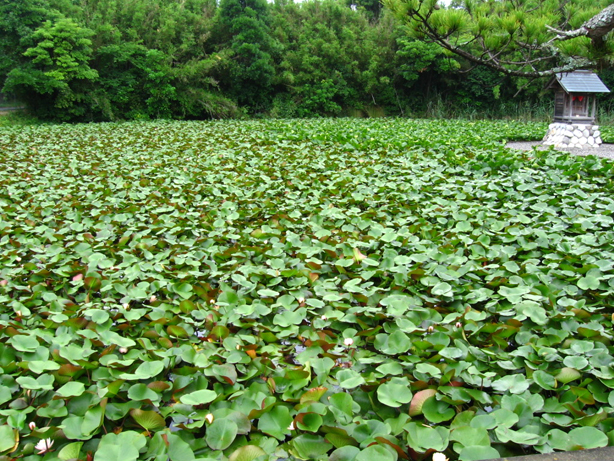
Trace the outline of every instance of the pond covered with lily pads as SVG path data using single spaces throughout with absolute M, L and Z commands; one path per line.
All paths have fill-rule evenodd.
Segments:
M 160 461 L 313 459 L 352 460 L 430 459 L 435 451 L 453 459 L 474 460 L 521 454 L 600 447 L 614 442 L 614 348 L 611 343 L 614 300 L 613 163 L 592 157 L 578 158 L 553 152 L 518 152 L 503 148 L 505 140 L 534 140 L 542 137 L 546 126 L 503 122 L 319 119 L 295 121 L 213 122 L 163 122 L 5 128 L 0 135 L 0 456 L 30 460 Z

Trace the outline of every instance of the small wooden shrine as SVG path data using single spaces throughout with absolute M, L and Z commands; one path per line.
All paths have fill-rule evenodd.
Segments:
M 595 122 L 597 105 L 596 94 L 603 93 L 609 93 L 610 91 L 595 73 L 587 70 L 576 71 L 556 74 L 549 83 L 546 88 L 555 90 L 555 100 L 554 123 L 568 123 L 593 125 Z

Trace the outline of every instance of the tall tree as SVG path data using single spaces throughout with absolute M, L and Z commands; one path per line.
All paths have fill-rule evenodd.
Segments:
M 222 0 L 220 4 L 218 21 L 220 37 L 223 41 L 223 46 L 228 46 L 233 53 L 232 60 L 227 69 L 226 75 L 222 74 L 220 84 L 242 105 L 248 106 L 257 111 L 267 108 L 272 96 L 272 85 L 275 74 L 274 57 L 278 50 L 278 45 L 271 35 L 269 25 L 270 18 L 268 6 L 265 0 Z
M 583 0 L 461 0 L 448 7 L 441 6 L 437 0 L 384 0 L 384 4 L 392 10 L 400 20 L 409 25 L 416 37 L 429 40 L 475 64 L 484 65 L 508 75 L 530 77 L 540 77 L 563 71 L 596 66 L 600 60 L 614 52 L 614 47 L 608 34 L 614 27 L 614 5 L 607 6 L 607 0 L 588 1 Z
M 29 59 L 22 55 L 33 44 L 32 35 L 45 21 L 60 17 L 59 13 L 52 9 L 48 1 L 44 0 L 24 0 L 16 2 L 12 0 L 0 0 L 0 81 L 3 81 L 11 70 Z
M 21 101 L 25 102 L 34 113 L 47 118 L 53 113 L 59 118 L 68 120 L 85 114 L 84 103 L 87 97 L 87 83 L 98 78 L 98 73 L 88 65 L 92 51 L 90 38 L 93 32 L 79 25 L 71 19 L 62 18 L 55 21 L 47 21 L 30 36 L 36 45 L 29 47 L 23 55 L 29 60 L 8 72 L 3 90 L 18 96 Z

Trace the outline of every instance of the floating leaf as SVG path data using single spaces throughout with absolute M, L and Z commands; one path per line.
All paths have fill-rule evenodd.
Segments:
M 180 400 L 183 403 L 190 405 L 200 405 L 204 404 L 209 403 L 216 399 L 218 395 L 215 391 L 209 390 L 200 390 L 187 394 L 183 395 Z
M 266 452 L 261 448 L 257 446 L 253 445 L 244 445 L 233 452 L 229 457 L 229 461 L 253 461 L 261 456 L 266 455 Z
M 580 378 L 582 374 L 578 370 L 567 367 L 563 367 L 555 377 L 555 379 L 564 384 L 566 384 L 570 382 Z
M 120 459 L 124 461 L 137 461 L 140 449 L 146 445 L 146 439 L 143 435 L 133 431 L 125 431 L 118 434 L 110 433 L 103 436 L 96 452 L 96 461 L 116 461 Z
M 207 443 L 212 450 L 223 450 L 232 444 L 238 432 L 238 427 L 235 422 L 226 418 L 224 419 L 217 419 L 209 426 L 208 426 L 205 434 Z
M 58 458 L 64 461 L 68 461 L 74 459 L 78 459 L 80 455 L 80 451 L 83 444 L 83 442 L 74 442 L 66 445 L 58 452 Z
M 435 396 L 437 392 L 435 389 L 423 389 L 425 390 L 418 391 L 413 397 L 410 404 L 409 411 L 409 416 L 417 416 L 423 413 L 423 406 L 426 400 Z
M 58 389 L 56 392 L 59 396 L 67 398 L 70 397 L 76 397 L 82 395 L 85 390 L 85 385 L 81 382 L 77 382 L 73 381 L 67 383 Z
M 388 406 L 396 408 L 402 405 L 411 402 L 413 395 L 410 389 L 410 384 L 407 378 L 392 378 L 391 380 L 379 386 L 377 392 L 378 400 Z
M 5 452 L 12 451 L 16 446 L 19 440 L 19 433 L 8 425 L 0 425 L 0 452 Z
M 130 411 L 130 414 L 135 421 L 142 427 L 147 430 L 152 430 L 154 431 L 162 429 L 166 427 L 166 424 L 164 419 L 160 414 L 155 411 L 147 411 L 139 409 L 134 409 Z

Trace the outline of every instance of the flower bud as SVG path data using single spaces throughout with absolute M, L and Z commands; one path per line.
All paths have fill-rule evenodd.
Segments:
M 352 338 L 346 338 L 344 341 L 344 345 L 347 346 L 351 346 L 354 342 Z

